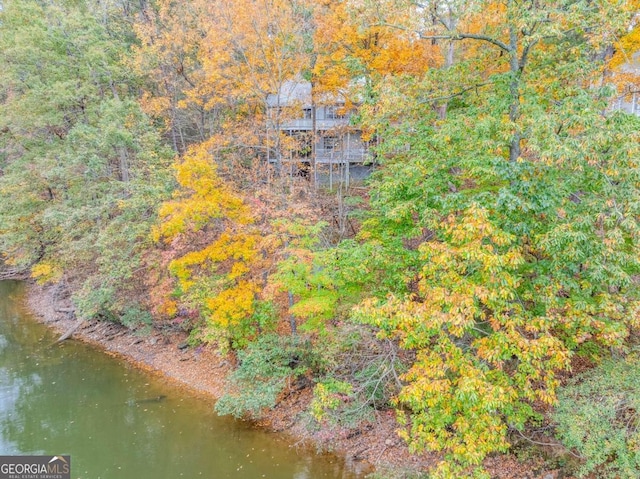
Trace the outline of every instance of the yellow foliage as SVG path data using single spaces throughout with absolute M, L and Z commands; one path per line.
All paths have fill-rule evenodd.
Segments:
M 160 209 L 161 224 L 153 231 L 153 239 L 157 241 L 163 237 L 167 243 L 171 241 L 179 234 L 189 231 L 197 231 L 207 224 L 216 219 L 232 220 L 242 225 L 251 224 L 253 220 L 246 205 L 225 185 L 216 173 L 216 167 L 207 151 L 207 145 L 203 144 L 189 150 L 181 162 L 175 166 L 176 172 L 176 178 L 180 187 L 174 196 L 174 200 L 164 203 Z
M 61 268 L 51 263 L 46 262 L 42 262 L 34 265 L 31 269 L 31 277 L 35 279 L 39 284 L 43 284 L 51 282 L 55 282 L 59 281 L 62 277 L 63 272 Z
M 507 450 L 507 422 L 517 423 L 523 419 L 518 415 L 522 402 L 539 400 L 553 404 L 558 383 L 554 371 L 568 368 L 570 354 L 565 344 L 551 333 L 556 318 L 542 317 L 526 318 L 517 292 L 521 281 L 517 271 L 524 261 L 524 255 L 515 238 L 493 224 L 488 211 L 478 205 L 472 205 L 459 216 L 451 215 L 438 225 L 445 241 L 427 241 L 419 247 L 424 262 L 418 291 L 421 299 L 389 297 L 382 305 L 373 299 L 363 303 L 357 313 L 362 320 L 379 328 L 382 336 L 397 339 L 402 347 L 416 351 L 416 360 L 402 378 L 406 384 L 397 397 L 398 405 L 411 411 L 411 427 L 403 433 L 413 451 L 427 449 L 451 452 L 464 467 L 476 466 L 491 451 Z
M 640 26 L 636 25 L 633 29 L 621 38 L 615 45 L 615 52 L 610 62 L 610 67 L 613 69 L 617 69 L 626 64 L 630 64 L 634 63 L 634 57 L 640 48 Z
M 254 311 L 254 306 L 255 296 L 259 290 L 257 284 L 247 281 L 240 281 L 232 287 L 224 289 L 218 294 L 207 301 L 207 306 L 210 312 L 210 320 L 212 325 L 224 329 L 235 326 L 243 320 L 251 316 Z
M 205 229 L 219 231 L 214 240 L 205 246 L 186 253 L 170 262 L 169 269 L 177 281 L 184 300 L 195 302 L 202 312 L 207 311 L 209 326 L 225 336 L 231 335 L 229 330 L 253 315 L 258 286 L 250 277 L 259 257 L 260 236 L 253 226 L 253 218 L 245 202 L 227 186 L 216 173 L 216 167 L 207 151 L 207 143 L 191 148 L 176 167 L 176 177 L 179 187 L 172 200 L 162 205 L 160 212 L 161 222 L 153 233 L 154 239 L 170 242 L 182 235 L 192 235 Z M 169 310 L 175 311 L 176 305 L 168 305 Z
M 379 0 L 375 9 L 370 5 L 353 1 L 327 3 L 317 16 L 317 27 L 315 40 L 318 56 L 314 66 L 317 90 L 321 92 L 346 92 L 351 78 L 365 74 L 370 77 L 397 74 L 405 74 L 422 75 L 429 67 L 440 63 L 439 47 L 420 40 L 408 28 L 406 31 L 383 25 L 405 25 L 407 21 L 415 17 L 408 8 L 403 8 L 396 2 L 392 5 L 383 0 Z M 379 17 L 383 11 L 384 19 Z
M 251 232 L 239 234 L 227 230 L 220 235 L 217 240 L 207 246 L 203 249 L 191 252 L 171 262 L 170 270 L 179 280 L 182 288 L 186 291 L 193 285 L 192 277 L 194 268 L 208 269 L 215 268 L 219 263 L 230 260 L 234 262 L 226 276 L 232 280 L 238 279 L 250 271 L 250 265 L 256 258 L 258 253 L 257 246 L 259 237 Z
M 173 317 L 177 314 L 178 308 L 177 309 L 177 304 L 174 300 L 166 299 L 160 308 L 160 312 L 168 316 L 169 317 Z

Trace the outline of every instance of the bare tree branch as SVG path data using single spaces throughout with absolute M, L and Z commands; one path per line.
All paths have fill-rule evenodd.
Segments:
M 456 40 L 473 39 L 487 42 L 499 47 L 501 49 L 508 53 L 511 53 L 511 49 L 509 45 L 501 41 L 486 35 L 466 33 L 454 32 L 448 34 L 426 35 L 420 32 L 414 31 L 420 39 L 427 40 L 443 39 L 450 40 Z M 400 25 L 382 22 L 371 25 L 374 26 L 379 26 L 392 28 L 407 31 L 413 31 Z

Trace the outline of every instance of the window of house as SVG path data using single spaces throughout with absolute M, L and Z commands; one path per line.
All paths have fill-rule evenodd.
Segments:
M 345 118 L 345 115 L 339 113 L 340 109 L 340 107 L 334 106 L 328 106 L 326 107 L 325 108 L 325 113 L 326 119 L 341 119 Z
M 336 137 L 330 136 L 326 136 L 322 138 L 322 148 L 323 150 L 332 151 L 338 149 L 338 138 Z
M 303 111 L 303 118 L 306 119 L 312 119 L 312 109 L 310 108 L 304 108 Z

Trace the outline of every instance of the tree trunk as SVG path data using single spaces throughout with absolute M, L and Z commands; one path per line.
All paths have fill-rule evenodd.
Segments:
M 119 158 L 120 178 L 122 182 L 127 183 L 130 181 L 129 166 L 128 155 L 125 147 L 117 147 Z
M 84 320 L 79 320 L 52 344 L 53 345 L 57 344 L 71 337 L 85 322 Z
M 316 135 L 317 127 L 317 121 L 316 106 L 314 96 L 314 85 L 312 81 L 311 86 L 311 108 L 312 122 L 311 145 L 311 174 L 310 174 L 312 185 L 315 189 L 316 185 L 317 168 L 316 157 L 316 143 L 317 139 Z
M 289 314 L 289 318 L 290 330 L 292 335 L 295 336 L 297 335 L 297 325 L 296 320 L 293 314 L 291 313 Z M 294 304 L 294 299 L 292 291 L 288 291 L 288 294 L 289 308 L 292 308 Z
M 510 41 L 509 46 L 510 52 L 510 72 L 512 76 L 510 83 L 510 90 L 511 102 L 509 112 L 509 119 L 513 126 L 514 131 L 509 148 L 510 152 L 509 156 L 510 162 L 516 162 L 521 155 L 521 146 L 522 136 L 517 123 L 520 117 L 520 85 L 521 67 L 518 55 L 518 41 L 516 27 L 510 24 Z

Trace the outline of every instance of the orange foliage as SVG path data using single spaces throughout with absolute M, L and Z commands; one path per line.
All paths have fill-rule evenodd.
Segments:
M 315 48 L 317 52 L 317 60 L 314 67 L 314 73 L 319 91 L 335 92 L 348 90 L 353 79 L 362 80 L 366 78 L 405 74 L 420 76 L 430 67 L 438 63 L 439 54 L 437 48 L 427 42 L 421 41 L 417 35 L 409 30 L 394 28 L 394 25 L 403 25 L 411 15 L 411 10 L 394 8 L 390 5 L 379 5 L 374 9 L 370 5 L 357 1 L 326 2 L 316 19 Z M 357 88 L 361 89 L 363 84 L 358 84 Z M 384 17 L 379 13 L 385 11 Z

